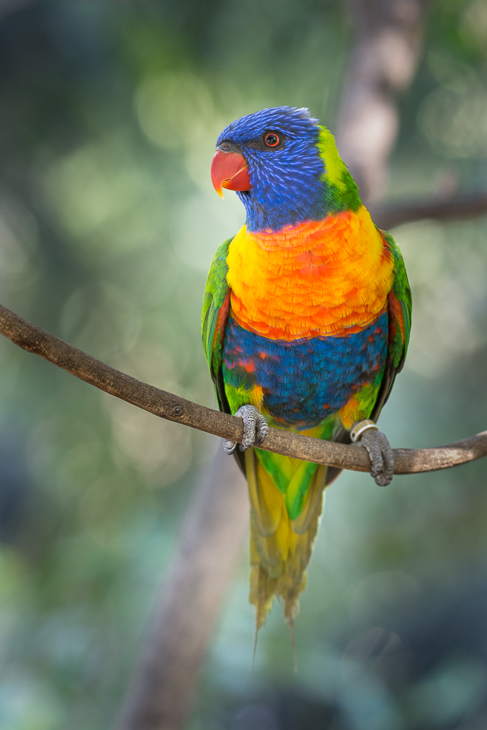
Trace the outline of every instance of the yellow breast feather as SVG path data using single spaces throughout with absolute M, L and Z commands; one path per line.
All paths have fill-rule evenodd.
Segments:
M 329 216 L 321 221 L 314 221 L 287 227 L 277 232 L 249 232 L 244 225 L 229 246 L 227 279 L 231 290 L 231 312 L 241 326 L 271 339 L 293 340 L 315 336 L 338 336 L 359 331 L 370 325 L 385 308 L 393 277 L 393 262 L 382 236 L 373 224 L 366 208 L 362 206 L 357 212 L 347 211 Z

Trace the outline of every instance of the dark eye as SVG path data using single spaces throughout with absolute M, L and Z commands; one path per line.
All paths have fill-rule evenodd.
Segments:
M 273 148 L 278 147 L 281 141 L 281 140 L 279 135 L 275 132 L 268 132 L 264 134 L 264 142 L 266 146 Z

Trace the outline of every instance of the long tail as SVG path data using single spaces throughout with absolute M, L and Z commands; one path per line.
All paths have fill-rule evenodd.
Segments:
M 256 607 L 256 631 L 262 627 L 271 608 L 274 597 L 282 597 L 284 604 L 284 617 L 291 626 L 299 609 L 298 598 L 306 585 L 306 573 L 309 563 L 322 509 L 323 491 L 326 481 L 327 467 L 318 466 L 312 476 L 299 515 L 294 520 L 289 517 L 284 494 L 279 490 L 268 472 L 263 466 L 253 449 L 248 449 L 245 454 L 245 467 L 251 505 L 251 579 L 250 600 Z M 288 468 L 304 463 L 281 455 L 279 459 L 289 459 Z

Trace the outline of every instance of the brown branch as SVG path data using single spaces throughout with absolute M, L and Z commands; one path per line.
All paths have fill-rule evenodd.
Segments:
M 99 389 L 160 417 L 228 439 L 241 442 L 242 436 L 242 422 L 239 418 L 202 406 L 138 380 L 111 367 L 49 333 L 0 305 L 0 333 L 25 350 L 36 354 Z M 266 450 L 320 464 L 358 471 L 370 471 L 369 456 L 363 448 L 325 441 L 294 433 L 272 428 L 261 447 Z M 487 431 L 443 447 L 420 449 L 395 449 L 395 474 L 409 474 L 449 468 L 487 455 Z
M 445 199 L 432 199 L 424 201 L 414 201 L 396 204 L 392 203 L 368 206 L 375 224 L 380 228 L 387 230 L 401 224 L 426 219 L 432 219 L 448 221 L 466 219 L 470 219 L 487 213 L 487 193 L 464 197 L 456 197 Z

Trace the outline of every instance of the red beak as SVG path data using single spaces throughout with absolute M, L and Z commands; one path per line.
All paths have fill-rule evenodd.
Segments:
M 241 153 L 231 152 L 224 152 L 221 150 L 217 150 L 213 158 L 211 166 L 211 177 L 213 185 L 218 194 L 223 198 L 222 187 L 234 191 L 247 191 L 251 188 L 247 162 Z

